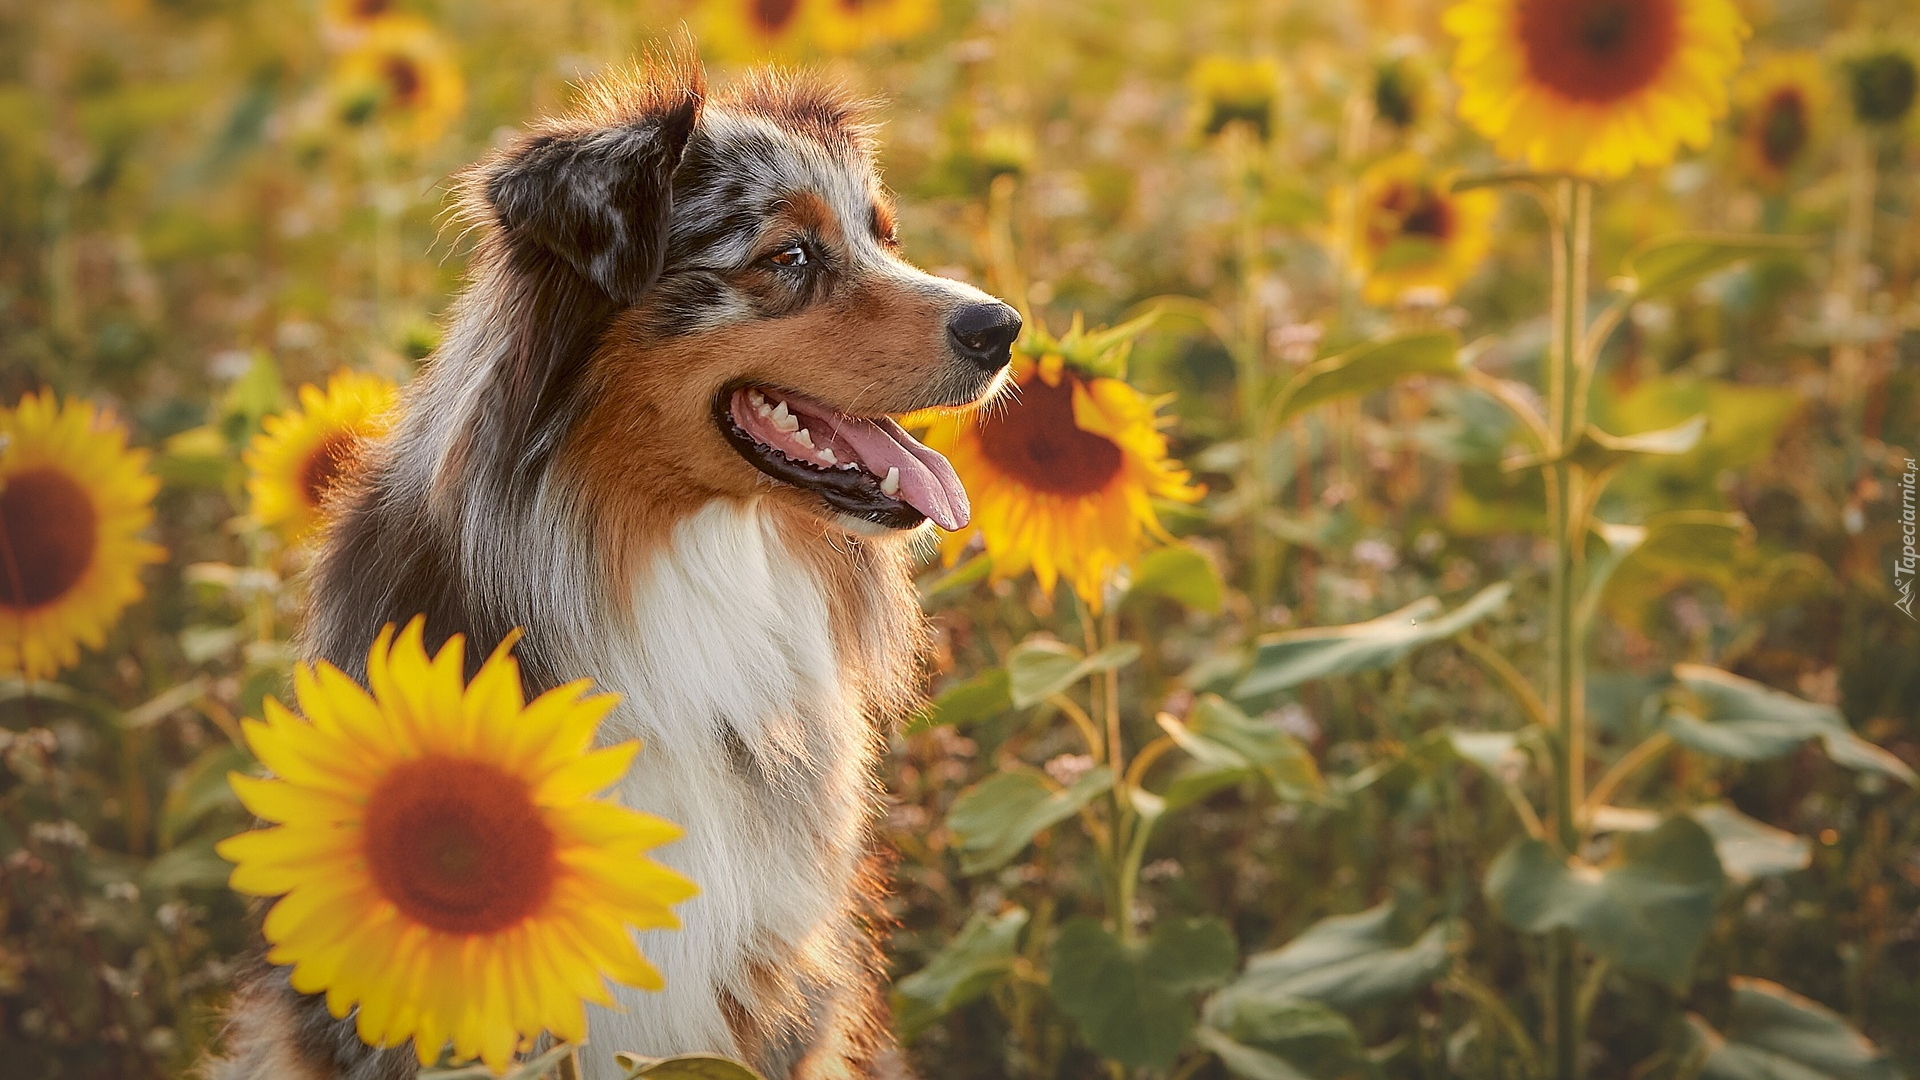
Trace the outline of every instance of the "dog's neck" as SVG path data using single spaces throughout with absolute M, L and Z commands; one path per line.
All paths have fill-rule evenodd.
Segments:
M 580 659 L 621 702 L 603 731 L 606 739 L 639 738 L 645 746 L 620 790 L 622 801 L 683 825 L 687 836 L 656 853 L 698 883 L 702 893 L 679 910 L 684 929 L 643 935 L 642 946 L 667 979 L 666 994 L 621 991 L 622 1010 L 594 1013 L 595 1043 L 683 1051 L 720 1049 L 779 1065 L 778 1032 L 806 1025 L 807 983 L 854 978 L 837 968 L 867 962 L 846 931 L 869 841 L 883 714 L 900 701 L 920 633 L 898 542 L 855 541 L 765 502 L 715 501 L 677 525 L 666 543 L 646 556 L 619 611 L 610 612 L 607 631 Z

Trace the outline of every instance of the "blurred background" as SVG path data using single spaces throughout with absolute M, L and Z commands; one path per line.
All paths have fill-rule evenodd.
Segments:
M 1486 654 L 1541 671 L 1549 549 L 1540 485 L 1502 466 L 1516 423 L 1487 393 L 1449 378 L 1405 379 L 1267 428 L 1244 421 L 1248 371 L 1273 383 L 1382 333 L 1453 333 L 1512 394 L 1542 385 L 1551 283 L 1544 204 L 1507 184 L 1454 193 L 1451 182 L 1503 168 L 1486 140 L 1458 121 L 1441 0 L 958 0 L 64 0 L 0 0 L 0 408 L 45 389 L 111 413 L 157 483 L 142 592 L 72 664 L 0 679 L 0 1072 L 23 1078 L 180 1076 L 219 1039 L 218 1010 L 253 931 L 211 844 L 249 824 L 224 776 L 251 767 L 237 724 L 284 690 L 300 608 L 298 537 L 260 511 L 244 454 L 268 420 L 344 369 L 403 384 L 429 354 L 473 241 L 449 220 L 450 176 L 531 118 L 567 105 L 577 83 L 685 24 L 717 82 L 758 61 L 819 67 L 880 102 L 882 162 L 909 258 L 1016 300 L 1056 335 L 1162 311 L 1133 341 L 1125 379 L 1158 400 L 1167 439 L 1205 497 L 1159 507 L 1177 552 L 1107 583 L 1106 641 L 1143 645 L 1095 680 L 1137 748 L 1244 676 L 1259 635 L 1359 623 L 1435 595 L 1450 609 L 1500 582 L 1512 598 L 1466 632 L 1474 644 L 1404 650 L 1370 669 L 1238 694 L 1239 759 L 1167 756 L 1147 778 L 1177 806 L 1141 841 L 1136 892 L 1114 911 L 1085 798 L 992 856 L 955 801 L 1018 765 L 1043 794 L 1073 790 L 1091 764 L 1057 700 L 1080 691 L 993 680 L 1034 642 L 1093 640 L 1082 599 L 982 565 L 969 548 L 922 578 L 937 637 L 930 708 L 897 737 L 882 837 L 896 853 L 895 1006 L 916 1067 L 929 1077 L 1544 1076 L 1543 940 L 1489 901 L 1489 868 L 1526 828 L 1514 798 L 1545 800 L 1547 764 Z M 1612 432 L 1641 432 L 1708 415 L 1699 444 L 1620 472 L 1604 509 L 1640 524 L 1679 512 L 1704 528 L 1626 558 L 1597 596 L 1585 691 L 1594 775 L 1662 729 L 1679 661 L 1714 665 L 1843 721 L 1896 759 L 1847 759 L 1802 735 L 1764 751 L 1659 753 L 1622 791 L 1621 817 L 1710 806 L 1719 868 L 1692 915 L 1652 944 L 1688 960 L 1676 973 L 1590 938 L 1583 1062 L 1594 1077 L 1920 1075 L 1920 798 L 1900 769 L 1920 766 L 1920 625 L 1896 605 L 1902 474 L 1920 447 L 1920 130 L 1912 106 L 1916 13 L 1901 0 L 1741 0 L 1754 33 L 1711 144 L 1607 185 L 1593 204 L 1596 311 L 1637 244 L 1677 231 L 1800 238 L 1725 260 L 1631 307 L 1602 352 L 1591 412 Z M 1234 956 L 1270 953 L 1316 928 L 1355 969 L 1301 982 L 1300 951 L 1280 963 L 1286 1007 L 1229 1016 L 1219 977 L 1139 976 L 1142 998 L 1118 1005 L 1062 981 L 1057 929 L 1077 915 L 1139 927 L 1224 925 Z M 1426 266 L 1431 250 L 1392 251 L 1355 223 L 1435 175 L 1452 221 L 1445 272 L 1394 279 L 1395 258 Z M 1125 1028 L 1173 1015 L 1170 1049 L 1128 1046 Z M 1815 1029 L 1826 1057 L 1770 1047 L 1767 1030 Z M 1619 891 L 1690 888 L 1651 871 Z M 1637 857 L 1596 837 L 1594 866 Z M 1785 119 L 1770 111 L 1784 88 L 1805 106 Z M 1320 922 L 1368 910 L 1366 927 Z

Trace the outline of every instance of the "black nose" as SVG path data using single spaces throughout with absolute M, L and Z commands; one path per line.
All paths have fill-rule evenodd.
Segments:
M 1007 304 L 993 302 L 966 305 L 955 312 L 947 327 L 956 352 L 965 359 L 988 371 L 996 371 L 1007 364 L 1010 358 L 1010 347 L 1020 332 L 1022 321 L 1018 312 Z

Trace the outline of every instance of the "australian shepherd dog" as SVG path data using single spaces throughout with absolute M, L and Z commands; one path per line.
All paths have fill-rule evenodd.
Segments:
M 681 931 L 645 933 L 641 946 L 666 978 L 663 992 L 619 991 L 619 1010 L 591 1010 L 589 1076 L 611 1076 L 611 1052 L 730 1054 L 774 1079 L 900 1076 L 904 1067 L 887 1031 L 877 909 L 883 883 L 871 847 L 886 726 L 916 695 L 923 622 L 909 578 L 912 539 L 931 525 L 954 530 L 968 521 L 968 500 L 951 466 L 890 418 L 918 409 L 974 403 L 998 390 L 1021 319 L 1013 309 L 969 285 L 921 272 L 902 258 L 863 109 L 834 88 L 763 74 L 709 97 L 697 63 L 684 51 L 586 87 L 576 111 L 537 124 L 464 175 L 462 205 L 483 233 L 440 349 L 403 396 L 403 416 L 333 499 L 333 524 L 314 565 L 303 651 L 364 680 L 367 650 L 381 628 L 424 613 L 429 646 L 463 632 L 476 660 L 515 627 L 529 694 L 584 675 L 622 699 L 602 738 L 645 742 L 619 792 L 626 803 L 683 825 L 686 836 L 657 853 L 702 889 L 680 909 Z M 295 994 L 282 971 L 263 970 L 238 993 L 220 1080 L 396 1080 L 414 1074 L 410 1048 L 369 1049 L 317 998 Z

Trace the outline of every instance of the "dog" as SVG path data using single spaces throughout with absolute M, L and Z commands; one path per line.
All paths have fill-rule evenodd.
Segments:
M 967 523 L 968 499 L 951 467 L 891 419 L 919 409 L 979 403 L 1000 390 L 1021 319 L 1013 308 L 966 284 L 918 271 L 900 255 L 890 201 L 876 174 L 869 108 L 821 82 L 762 72 L 710 97 L 697 59 L 678 45 L 632 70 L 585 85 L 576 110 L 538 123 L 461 176 L 461 208 L 482 234 L 441 345 L 404 394 L 401 417 L 331 498 L 331 524 L 313 563 L 302 652 L 365 680 L 365 656 L 379 629 L 424 614 L 430 648 L 461 632 L 475 661 L 517 626 L 526 630 L 518 651 L 529 694 L 584 675 L 621 698 L 602 739 L 640 738 L 645 748 L 618 790 L 623 802 L 682 825 L 686 836 L 656 853 L 702 890 L 678 909 L 683 928 L 642 934 L 641 946 L 666 979 L 658 994 L 620 988 L 618 1010 L 591 1009 L 587 1077 L 613 1077 L 611 1052 L 727 1054 L 775 1080 L 906 1075 L 888 1029 L 880 942 L 884 873 L 871 836 L 887 724 L 915 703 L 926 630 L 909 575 L 914 537 Z M 370 1048 L 277 970 L 264 968 L 238 992 L 218 1080 L 393 1080 L 414 1075 L 411 1048 Z

